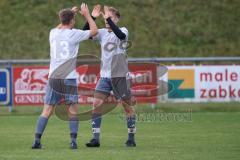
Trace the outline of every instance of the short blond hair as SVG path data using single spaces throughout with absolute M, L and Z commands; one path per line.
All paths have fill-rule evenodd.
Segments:
M 113 7 L 109 7 L 109 11 L 111 12 L 116 16 L 118 17 L 116 18 L 120 18 L 121 17 L 120 13 L 117 9 Z

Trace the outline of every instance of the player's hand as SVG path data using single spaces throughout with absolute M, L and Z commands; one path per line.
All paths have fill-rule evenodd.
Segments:
M 90 16 L 89 10 L 87 4 L 83 3 L 82 3 L 80 8 L 82 9 L 79 11 L 81 15 L 84 15 L 82 16 L 86 17 Z
M 96 18 L 100 16 L 101 12 L 101 5 L 97 4 L 96 6 L 95 4 L 93 11 L 92 12 L 92 16 Z
M 71 10 L 75 13 L 73 14 L 77 14 L 77 13 L 79 10 L 77 6 L 74 6 L 74 8 L 73 6 Z
M 104 14 L 102 11 L 101 13 L 104 19 L 106 19 L 110 17 L 110 13 L 109 8 L 108 6 L 104 6 Z

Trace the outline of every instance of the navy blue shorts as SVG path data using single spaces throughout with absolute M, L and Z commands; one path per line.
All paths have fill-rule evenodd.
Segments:
M 77 80 L 75 79 L 49 79 L 47 85 L 46 89 L 46 93 L 44 101 L 45 104 L 51 105 L 55 105 L 61 103 L 63 99 L 65 103 L 67 105 L 75 104 L 78 103 L 78 94 L 77 90 L 78 90 L 77 84 Z

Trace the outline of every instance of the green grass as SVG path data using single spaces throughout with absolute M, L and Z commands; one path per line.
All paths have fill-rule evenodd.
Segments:
M 239 8 L 240 4 L 240 0 L 140 0 L 117 1 L 115 0 L 88 0 L 87 2 L 91 8 L 95 4 L 100 2 L 103 5 L 111 5 L 116 7 L 120 10 L 122 17 L 119 25 L 128 27 L 130 35 L 129 40 L 131 40 L 133 45 L 128 52 L 130 57 L 152 57 L 197 56 L 240 56 L 240 12 Z M 6 59 L 29 58 L 49 58 L 49 51 L 48 36 L 50 29 L 54 27 L 59 23 L 57 15 L 58 11 L 63 8 L 70 7 L 74 5 L 80 5 L 81 1 L 76 0 L 2 0 L 0 2 L 0 36 L 0 59 Z M 85 53 L 99 55 L 100 49 L 96 43 L 90 42 L 84 42 L 80 48 L 80 53 Z M 82 28 L 84 21 L 82 17 L 77 19 L 77 27 Z M 100 28 L 104 27 L 102 19 L 98 19 L 97 23 Z
M 156 112 L 177 113 L 185 112 L 189 110 L 189 109 L 193 112 L 240 112 L 240 106 L 238 102 L 224 103 L 215 103 L 211 102 L 213 103 L 159 103 L 154 106 L 154 107 L 149 104 L 138 104 L 135 106 L 135 110 L 140 113 L 152 113 Z M 42 106 L 33 106 L 35 107 L 29 106 L 14 106 L 12 112 L 9 112 L 9 108 L 5 106 L 1 106 L 3 107 L 0 107 L 0 116 L 9 116 L 30 115 L 38 115 L 40 114 L 42 110 Z M 79 106 L 80 112 L 89 110 L 93 107 L 90 105 L 83 106 L 81 105 Z M 117 113 L 121 112 L 121 106 L 113 110 L 111 113 Z
M 207 160 L 220 160 L 233 159 L 237 160 L 240 159 L 240 129 L 239 125 L 240 121 L 240 112 L 236 110 L 222 110 L 216 111 L 212 112 L 209 109 L 192 111 L 191 120 L 183 121 L 165 120 L 157 121 L 139 121 L 137 124 L 137 133 L 136 137 L 137 143 L 137 148 L 126 148 L 124 144 L 127 135 L 125 122 L 119 116 L 122 111 L 118 110 L 105 116 L 103 120 L 101 143 L 102 147 L 95 149 L 85 148 L 84 143 L 90 139 L 91 135 L 90 121 L 81 122 L 78 141 L 80 149 L 73 151 L 69 149 L 69 142 L 68 123 L 60 120 L 55 116 L 51 118 L 42 141 L 44 148 L 43 150 L 30 150 L 33 137 L 37 115 L 19 115 L 15 112 L 12 116 L 0 116 L 0 160 L 7 160 L 64 160 L 69 159 L 73 160 L 82 159 L 87 160 L 89 159 L 120 160 L 124 159 L 129 160 L 179 160 Z M 146 110 L 142 108 L 139 112 L 144 113 L 148 113 L 150 109 L 145 106 Z M 182 115 L 183 109 L 179 111 L 171 109 L 165 111 L 170 112 L 174 111 Z M 237 103 L 232 105 L 226 105 L 225 108 L 229 106 L 237 107 Z M 160 112 L 163 113 L 167 105 L 165 105 Z M 200 107 L 200 105 L 195 105 L 195 107 Z M 174 106 L 170 104 L 170 108 Z M 156 110 L 160 110 L 157 106 Z

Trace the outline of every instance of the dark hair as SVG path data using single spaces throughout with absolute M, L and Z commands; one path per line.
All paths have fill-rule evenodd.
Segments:
M 117 9 L 113 7 L 109 7 L 109 11 L 116 15 L 118 19 L 119 18 L 121 17 L 120 13 Z
M 74 19 L 75 14 L 74 13 L 71 9 L 62 9 L 59 13 L 59 17 L 60 21 L 63 25 L 67 25 L 70 24 L 71 20 Z

